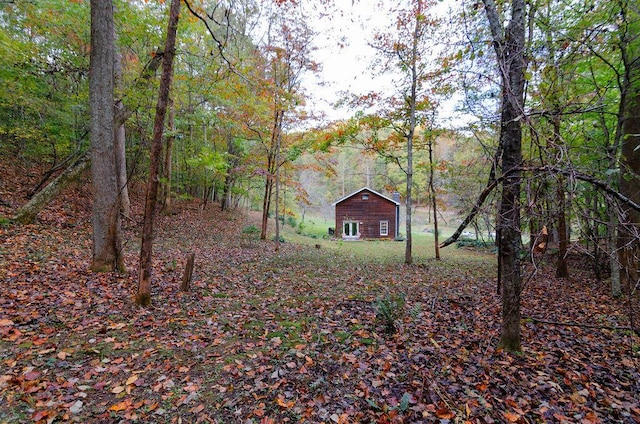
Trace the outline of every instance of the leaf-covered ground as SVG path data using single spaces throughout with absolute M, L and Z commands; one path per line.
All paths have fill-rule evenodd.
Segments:
M 638 340 L 630 331 L 549 324 L 535 320 L 578 323 L 604 327 L 628 327 L 624 300 L 611 300 L 605 284 L 596 282 L 578 261 L 572 263 L 573 278 L 570 282 L 553 279 L 553 271 L 542 266 L 526 284 L 523 306 L 523 325 L 524 353 L 518 356 L 496 351 L 500 322 L 500 299 L 495 293 L 494 257 L 476 254 L 409 266 L 389 262 L 371 263 L 337 249 L 285 244 L 275 256 L 272 243 L 255 240 L 241 232 L 252 221 L 250 216 L 198 210 L 197 205 L 184 204 L 176 216 L 159 218 L 155 253 L 152 308 L 139 310 L 132 302 L 136 281 L 138 227 L 128 222 L 125 251 L 130 275 L 94 274 L 88 271 L 91 247 L 88 207 L 69 204 L 44 214 L 37 225 L 23 226 L 0 226 L 0 422 L 165 423 L 397 422 L 414 423 L 632 423 L 640 421 Z M 179 290 L 186 255 L 196 252 L 196 268 L 190 293 Z M 395 334 L 388 334 L 379 312 L 386 304 L 389 317 L 397 317 Z

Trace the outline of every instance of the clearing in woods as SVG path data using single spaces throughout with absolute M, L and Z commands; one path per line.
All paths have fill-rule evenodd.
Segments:
M 279 256 L 273 254 L 273 242 L 258 241 L 247 229 L 255 221 L 238 213 L 221 214 L 212 207 L 203 212 L 194 204 L 184 203 L 177 216 L 159 218 L 154 254 L 152 307 L 140 310 L 133 303 L 136 281 L 138 226 L 126 227 L 128 275 L 89 273 L 90 231 L 87 209 L 78 222 L 70 222 L 63 212 L 46 212 L 37 225 L 0 227 L 0 405 L 0 422 L 263 422 L 350 423 L 354 422 L 525 423 L 541 422 L 630 423 L 640 421 L 638 339 L 630 330 L 624 300 L 611 300 L 606 282 L 597 282 L 579 256 L 571 259 L 571 281 L 555 280 L 552 266 L 542 264 L 526 283 L 523 298 L 523 354 L 511 355 L 495 350 L 500 328 L 500 298 L 495 293 L 495 256 L 448 247 L 441 262 L 430 259 L 432 246 L 416 244 L 416 265 L 402 266 L 403 244 L 391 242 L 346 243 L 285 234 L 286 240 L 306 240 L 306 244 L 283 243 Z M 189 293 L 179 291 L 186 257 L 195 252 L 195 270 Z M 539 321 L 587 324 L 594 327 L 556 325 Z

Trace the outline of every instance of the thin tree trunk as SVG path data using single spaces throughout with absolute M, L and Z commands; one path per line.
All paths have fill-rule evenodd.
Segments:
M 422 24 L 419 17 L 416 18 L 412 40 L 411 65 L 411 82 L 409 124 L 409 131 L 407 135 L 407 167 L 406 174 L 407 178 L 406 195 L 406 233 L 407 231 L 405 250 L 405 264 L 412 264 L 412 205 L 413 201 L 412 197 L 413 177 L 413 141 L 417 124 L 416 115 L 416 108 L 418 84 L 418 68 L 417 70 L 419 29 Z M 419 12 L 421 12 L 421 4 L 419 4 Z
M 120 197 L 120 210 L 124 216 L 129 217 L 131 214 L 131 207 L 128 189 L 128 184 L 126 160 L 126 134 L 124 122 L 115 122 L 115 134 L 114 132 L 117 177 Z M 122 56 L 117 46 L 115 46 L 114 57 L 114 88 L 119 95 L 123 90 L 122 69 Z M 115 103 L 114 117 L 122 114 L 125 107 L 120 95 Z M 114 25 L 114 41 L 117 40 L 117 33 Z
M 154 131 L 151 150 L 150 161 L 149 179 L 147 186 L 140 258 L 137 295 L 135 301 L 142 306 L 150 305 L 151 297 L 152 251 L 154 218 L 159 184 L 158 175 L 165 118 L 172 76 L 172 68 L 176 42 L 177 30 L 181 0 L 171 0 L 169 20 L 165 45 L 165 52 L 162 65 L 162 74 L 154 124 Z
M 268 219 L 271 202 L 271 198 L 273 182 L 270 175 L 266 177 L 263 203 L 262 220 L 261 227 L 261 231 L 260 240 L 266 240 L 267 236 L 268 223 Z
M 163 197 L 163 204 L 162 209 L 164 214 L 168 216 L 172 214 L 171 205 L 172 175 L 172 162 L 173 146 L 175 138 L 175 110 L 173 101 L 169 98 L 169 107 L 168 126 L 171 133 L 166 139 L 164 163 L 163 170 L 164 170 Z
M 226 152 L 229 159 L 229 163 L 224 182 L 221 203 L 221 210 L 224 211 L 230 209 L 232 205 L 232 189 L 234 185 L 235 179 L 236 168 L 239 162 L 238 153 L 232 134 L 229 132 L 227 135 L 227 148 Z
M 265 187 L 263 201 L 262 219 L 261 226 L 261 231 L 260 240 L 266 240 L 267 236 L 268 223 L 269 209 L 270 211 L 271 200 L 273 185 L 274 172 L 273 165 L 273 155 L 269 152 L 267 159 L 267 169 L 266 167 L 267 174 L 265 177 Z
M 558 179 L 556 191 L 558 206 L 558 212 L 557 219 L 559 242 L 559 246 L 556 271 L 556 277 L 565 279 L 569 278 L 569 273 L 567 265 L 568 243 L 569 245 L 568 234 L 568 229 L 566 223 L 566 219 L 565 182 L 564 177 L 560 176 Z
M 431 200 L 431 204 L 433 213 L 434 227 L 434 240 L 435 258 L 440 261 L 439 240 L 439 234 L 437 214 L 437 205 L 436 192 L 434 186 L 434 172 L 433 147 L 433 141 L 431 138 L 428 144 L 429 166 L 429 196 Z
M 564 176 L 559 175 L 557 179 L 556 196 L 558 209 L 557 214 L 558 246 L 559 246 L 556 271 L 556 277 L 568 279 L 569 275 L 567 264 L 568 244 L 569 244 L 568 235 L 569 237 L 566 221 L 566 208 L 565 189 L 566 185 Z M 560 132 L 560 116 L 555 116 L 553 121 L 554 143 L 557 147 L 561 139 Z
M 279 252 L 280 246 L 280 225 L 279 214 L 280 198 L 279 200 L 280 192 L 280 154 L 281 142 L 282 122 L 283 112 L 276 112 L 276 124 L 274 128 L 276 134 L 274 134 L 276 143 L 275 160 L 276 167 L 275 172 L 275 213 L 275 253 Z

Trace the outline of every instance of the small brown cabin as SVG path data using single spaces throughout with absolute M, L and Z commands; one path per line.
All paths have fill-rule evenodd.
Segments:
M 335 208 L 335 235 L 345 240 L 376 239 L 395 239 L 398 235 L 400 202 L 398 193 L 394 193 L 394 199 L 389 198 L 371 189 L 365 187 L 339 200 L 333 204 Z

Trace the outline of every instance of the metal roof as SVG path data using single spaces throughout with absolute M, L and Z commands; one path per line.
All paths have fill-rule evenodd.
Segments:
M 366 190 L 383 198 L 399 206 L 401 204 L 400 203 L 374 190 L 367 187 L 364 187 L 340 199 L 332 204 L 332 206 L 334 206 L 343 201 L 351 197 L 356 195 L 361 192 Z

